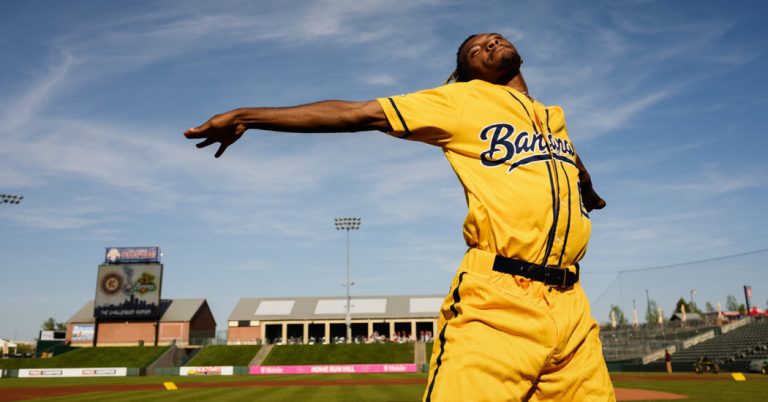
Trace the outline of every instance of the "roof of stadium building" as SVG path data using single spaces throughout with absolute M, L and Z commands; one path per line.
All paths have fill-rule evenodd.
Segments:
M 199 299 L 162 299 L 160 303 L 161 318 L 160 319 L 161 322 L 180 322 L 191 321 L 199 310 L 204 307 L 208 307 L 206 299 Z M 93 316 L 94 310 L 94 300 L 90 300 L 68 320 L 68 322 L 85 323 L 91 323 L 96 321 Z
M 229 321 L 261 320 L 268 321 L 293 320 L 328 320 L 342 319 L 346 317 L 346 297 L 284 297 L 282 298 L 241 298 L 228 318 Z M 351 317 L 356 318 L 377 318 L 381 319 L 398 318 L 426 318 L 433 319 L 438 316 L 444 296 L 426 295 L 403 296 L 356 296 L 351 298 Z

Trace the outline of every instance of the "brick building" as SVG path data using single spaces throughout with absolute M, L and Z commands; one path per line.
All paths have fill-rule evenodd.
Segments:
M 99 321 L 97 326 L 93 316 L 94 308 L 93 300 L 88 302 L 68 320 L 66 340 L 73 346 L 92 346 L 94 337 L 97 337 L 97 346 L 134 346 L 141 343 L 149 346 L 154 344 L 163 345 L 174 343 L 181 345 L 200 343 L 203 339 L 214 338 L 215 334 L 216 323 L 206 300 L 202 299 L 166 299 L 160 301 L 160 320 L 121 320 Z

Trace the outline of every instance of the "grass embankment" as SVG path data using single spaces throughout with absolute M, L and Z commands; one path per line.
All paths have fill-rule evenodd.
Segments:
M 248 366 L 250 362 L 261 348 L 261 345 L 235 345 L 231 346 L 223 345 L 212 345 L 204 348 L 197 353 L 190 361 L 186 363 L 186 366 Z
M 306 365 L 329 364 L 355 364 L 414 363 L 414 344 L 346 344 L 324 345 L 283 345 L 275 346 L 262 364 L 267 365 Z
M 54 357 L 45 359 L 33 358 L 6 359 L 0 360 L 0 368 L 5 369 L 36 368 L 68 368 L 91 367 L 120 367 L 145 368 L 167 350 L 168 346 L 156 347 L 101 347 L 93 348 L 89 347 L 71 351 Z
M 432 342 L 427 342 L 426 344 L 425 342 L 426 356 L 426 362 L 428 365 L 431 361 L 431 357 L 433 352 L 434 343 Z

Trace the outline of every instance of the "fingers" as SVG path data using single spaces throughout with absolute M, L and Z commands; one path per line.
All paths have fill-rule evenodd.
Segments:
M 197 148 L 203 148 L 208 146 L 218 141 L 215 141 L 217 140 L 210 138 L 208 138 L 203 141 L 197 144 L 196 145 Z
M 605 200 L 600 197 L 594 190 L 591 186 L 588 188 L 582 188 L 582 194 L 584 207 L 586 208 L 587 212 L 591 212 L 593 210 L 598 210 L 603 209 L 606 205 Z
M 226 150 L 228 146 L 228 144 L 222 143 L 219 147 L 214 156 L 216 157 L 214 158 L 219 158 Z
M 216 143 L 221 143 L 214 156 L 218 158 L 223 154 L 230 145 L 239 140 L 247 129 L 246 125 L 241 123 L 235 124 L 217 124 L 211 123 L 220 115 L 217 115 L 198 127 L 187 129 L 184 133 L 185 137 L 189 139 L 201 139 L 202 141 L 196 144 L 196 148 L 203 148 Z
M 202 138 L 206 136 L 205 132 L 210 129 L 210 123 L 209 121 L 197 127 L 187 129 L 184 133 L 184 137 L 191 139 Z

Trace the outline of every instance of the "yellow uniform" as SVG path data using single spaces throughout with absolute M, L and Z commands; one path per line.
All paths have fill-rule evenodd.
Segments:
M 386 114 L 394 136 L 441 146 L 464 188 L 469 211 L 464 224 L 464 236 L 469 249 L 454 279 L 451 292 L 444 302 L 439 322 L 438 339 L 434 346 L 425 401 L 579 400 L 614 400 L 613 391 L 602 356 L 597 324 L 591 317 L 588 302 L 579 284 L 572 282 L 578 275 L 578 262 L 585 254 L 591 226 L 590 220 L 581 201 L 574 149 L 567 134 L 562 110 L 555 106 L 547 107 L 508 87 L 474 80 L 400 96 L 378 99 Z M 548 270 L 573 280 L 556 286 L 505 272 L 498 261 L 506 256 L 520 269 L 528 269 L 527 263 L 560 269 Z

